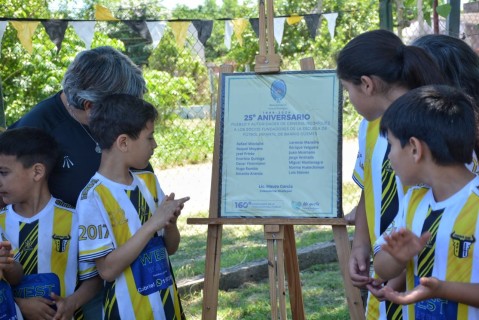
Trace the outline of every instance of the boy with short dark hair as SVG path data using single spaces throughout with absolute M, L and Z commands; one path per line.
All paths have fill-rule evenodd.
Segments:
M 379 238 L 374 247 L 375 256 L 374 265 L 376 273 L 385 281 L 399 276 L 406 268 L 406 292 L 399 293 L 386 286 L 379 293 L 394 303 L 407 304 L 408 319 L 479 319 L 479 249 L 475 242 L 479 237 L 479 177 L 469 171 L 463 163 L 470 163 L 477 136 L 477 115 L 474 110 L 474 102 L 459 90 L 446 86 L 426 86 L 412 90 L 396 100 L 385 112 L 381 121 L 381 134 L 386 135 L 391 148 L 389 155 L 391 166 L 405 185 L 420 185 L 409 190 L 401 203 L 398 215 L 386 232 Z
M 25 318 L 58 318 L 71 319 L 76 311 L 99 291 L 102 284 L 100 278 L 84 274 L 90 265 L 78 262 L 78 221 L 74 208 L 51 195 L 48 186 L 48 178 L 59 157 L 58 145 L 52 137 L 41 129 L 25 127 L 6 131 L 0 134 L 0 196 L 7 206 L 0 211 L 0 227 L 3 231 L 2 237 L 10 242 L 16 258 L 23 268 L 24 275 L 20 283 L 12 288 L 16 302 Z M 78 277 L 83 281 L 76 290 Z
M 138 98 L 129 95 L 119 94 L 106 97 L 100 104 L 94 105 L 90 120 L 90 128 L 101 147 L 102 153 L 100 168 L 79 196 L 77 207 L 80 218 L 80 261 L 95 262 L 96 270 L 91 270 L 92 275 L 98 273 L 106 282 L 106 295 L 103 302 L 104 319 L 183 319 L 184 317 L 168 256 L 176 252 L 180 241 L 180 236 L 176 222 L 184 203 L 190 198 L 174 199 L 174 194 L 165 197 L 153 172 L 132 171 L 128 168 L 145 168 L 157 145 L 154 138 L 154 122 L 159 115 L 154 106 Z

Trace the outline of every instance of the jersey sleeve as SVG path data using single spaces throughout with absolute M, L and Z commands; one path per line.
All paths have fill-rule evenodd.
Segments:
M 81 263 L 94 263 L 95 259 L 102 257 L 114 250 L 113 232 L 110 229 L 110 223 L 105 218 L 106 214 L 100 198 L 94 190 L 90 190 L 85 197 L 80 197 L 77 206 L 77 210 L 79 217 L 79 259 Z M 92 276 L 92 273 L 96 272 L 91 265 L 83 268 L 83 276 Z
M 362 120 L 359 127 L 358 136 L 358 152 L 356 161 L 352 178 L 355 183 L 362 189 L 364 188 L 364 166 L 366 147 L 366 136 L 367 122 L 366 120 Z

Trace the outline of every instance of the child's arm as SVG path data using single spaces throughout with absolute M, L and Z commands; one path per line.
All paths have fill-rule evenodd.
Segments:
M 0 279 L 4 278 L 8 282 L 12 285 L 19 284 L 23 276 L 23 268 L 18 262 L 14 260 L 13 255 L 12 247 L 10 241 L 0 241 Z
M 365 209 L 364 196 L 364 192 L 363 190 L 356 210 L 355 221 L 355 231 L 352 248 L 349 261 L 349 269 L 350 277 L 354 286 L 363 287 L 372 281 L 369 275 L 371 247 Z
M 63 298 L 58 296 L 54 293 L 51 294 L 52 299 L 54 300 L 57 307 L 57 311 L 55 315 L 54 320 L 67 320 L 72 319 L 74 314 L 76 310 L 92 299 L 101 289 L 103 285 L 103 280 L 99 276 L 95 276 L 95 277 L 82 281 L 80 285 L 74 293 L 67 297 Z
M 424 277 L 420 279 L 420 284 L 412 290 L 405 292 L 399 292 L 395 291 L 390 288 L 385 290 L 385 297 L 394 303 L 399 304 L 409 304 L 414 303 L 428 299 L 437 298 L 449 300 L 479 308 L 479 283 L 466 283 L 443 281 L 433 277 Z
M 417 236 L 409 230 L 404 228 L 402 228 L 397 231 L 392 232 L 390 235 L 384 235 L 385 244 L 381 245 L 381 250 L 375 255 L 374 262 L 374 268 L 379 277 L 386 281 L 396 277 L 401 274 L 405 268 L 407 263 L 423 249 L 430 237 L 430 233 L 426 232 L 420 237 Z
M 155 212 L 128 241 L 105 256 L 95 259 L 96 266 L 101 278 L 109 282 L 113 282 L 138 256 L 156 232 L 168 226 L 171 219 L 176 219 L 175 213 L 179 210 L 184 203 L 189 200 L 189 196 L 179 199 L 170 199 L 171 195 L 165 198 Z

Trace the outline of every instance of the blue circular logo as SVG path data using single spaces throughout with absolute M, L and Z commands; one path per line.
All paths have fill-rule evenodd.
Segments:
M 276 80 L 272 83 L 271 88 L 271 95 L 274 100 L 278 103 L 286 96 L 287 88 L 286 83 L 282 80 Z

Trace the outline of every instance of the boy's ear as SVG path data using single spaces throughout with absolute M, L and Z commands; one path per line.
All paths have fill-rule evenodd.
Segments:
M 38 181 L 44 177 L 46 173 L 46 168 L 44 164 L 40 163 L 35 163 L 32 168 L 33 175 L 33 179 L 36 181 Z
M 413 158 L 416 163 L 424 157 L 424 151 L 425 153 L 424 146 L 420 140 L 414 137 L 410 137 L 409 141 L 411 148 L 411 153 L 413 157 Z
M 120 134 L 116 140 L 116 144 L 120 151 L 125 152 L 128 150 L 128 140 L 129 140 L 127 135 L 125 134 Z
M 375 88 L 375 84 L 373 78 L 364 75 L 360 77 L 361 83 L 361 87 L 364 92 L 369 95 L 371 95 L 373 92 Z

